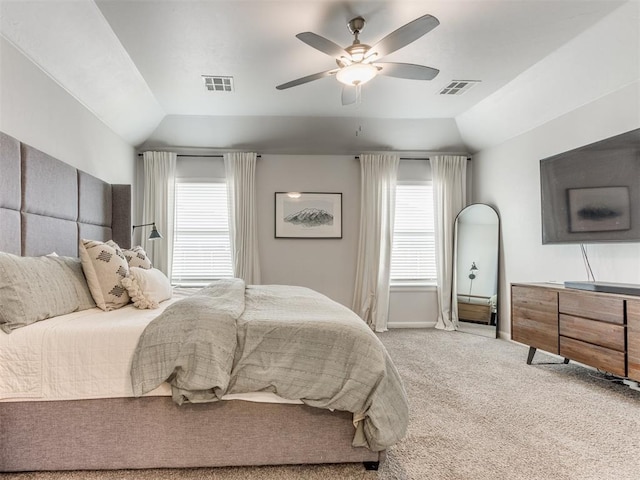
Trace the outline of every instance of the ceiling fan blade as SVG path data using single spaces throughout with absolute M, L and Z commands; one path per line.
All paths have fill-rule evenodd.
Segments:
M 333 75 L 339 70 L 337 69 L 332 69 L 332 70 L 321 72 L 303 77 L 294 80 L 280 85 L 276 86 L 276 89 L 281 90 L 304 84 L 318 79 Z
M 356 103 L 358 95 L 357 94 L 357 90 L 360 86 L 350 86 L 344 85 L 342 89 L 341 100 L 343 106 L 350 105 Z
M 297 38 L 312 47 L 324 53 L 333 57 L 338 58 L 345 56 L 349 57 L 349 55 L 342 47 L 331 41 L 321 36 L 311 32 L 304 32 L 296 35 Z
M 421 37 L 439 25 L 438 19 L 428 14 L 412 21 L 394 31 L 381 40 L 368 51 L 367 58 L 376 53 L 378 58 L 383 57 L 405 46 Z
M 379 74 L 398 78 L 421 80 L 431 80 L 437 76 L 440 70 L 434 68 L 420 65 L 402 63 L 380 62 L 376 62 L 373 66 L 380 67 Z

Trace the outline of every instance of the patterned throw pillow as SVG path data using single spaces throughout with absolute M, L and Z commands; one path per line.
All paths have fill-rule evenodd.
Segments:
M 137 267 L 145 269 L 152 269 L 152 263 L 148 257 L 144 249 L 140 246 L 135 246 L 134 248 L 122 250 L 130 267 Z
M 80 256 L 84 273 L 92 295 L 97 306 L 106 311 L 117 309 L 129 303 L 130 299 L 127 291 L 120 281 L 129 274 L 128 263 L 121 249 L 113 242 L 104 242 L 81 239 L 79 246 Z

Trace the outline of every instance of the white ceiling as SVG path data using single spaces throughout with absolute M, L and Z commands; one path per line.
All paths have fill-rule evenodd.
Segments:
M 187 147 L 248 148 L 263 152 L 347 153 L 378 149 L 437 151 L 463 151 L 472 149 L 462 139 L 455 119 L 493 95 L 625 3 L 617 0 L 450 0 L 446 1 L 230 0 L 128 0 L 20 1 L 0 0 L 0 33 L 130 144 L 149 147 Z M 420 64 L 440 68 L 440 74 L 430 82 L 379 77 L 364 86 L 362 103 L 343 107 L 340 100 L 341 85 L 332 77 L 281 91 L 274 86 L 296 78 L 334 68 L 335 60 L 294 38 L 298 32 L 311 31 L 347 47 L 352 40 L 345 23 L 356 15 L 365 17 L 367 24 L 359 39 L 370 46 L 395 29 L 428 12 L 440 20 L 440 26 L 408 46 L 384 58 L 388 61 Z M 207 92 L 201 75 L 234 76 L 234 93 Z M 462 96 L 442 96 L 437 93 L 453 79 L 482 81 Z

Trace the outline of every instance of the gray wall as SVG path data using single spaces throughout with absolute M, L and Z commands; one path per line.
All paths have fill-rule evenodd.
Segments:
M 360 198 L 360 164 L 353 156 L 273 155 L 263 155 L 258 162 L 257 173 L 257 191 L 262 282 L 266 284 L 288 284 L 305 286 L 316 290 L 345 305 L 351 305 L 355 280 L 359 224 Z M 274 193 L 288 191 L 342 193 L 342 239 L 274 239 Z

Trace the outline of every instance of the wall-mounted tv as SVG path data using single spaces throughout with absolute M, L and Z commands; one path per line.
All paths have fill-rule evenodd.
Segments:
M 540 167 L 542 214 L 542 244 L 569 243 L 640 242 L 640 128 L 629 132 L 541 160 Z

